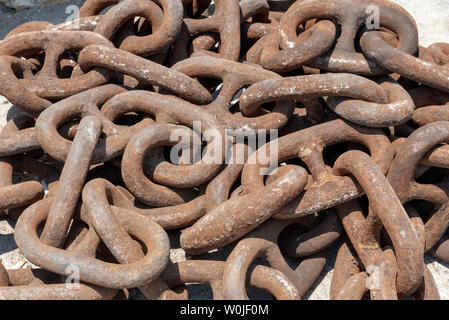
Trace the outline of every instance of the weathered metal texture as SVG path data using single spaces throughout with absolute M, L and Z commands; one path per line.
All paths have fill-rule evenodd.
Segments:
M 220 46 L 219 53 L 221 57 L 233 60 L 237 60 L 240 53 L 240 8 L 238 0 L 215 0 L 215 9 L 214 14 L 206 19 L 199 19 L 185 18 L 184 22 L 191 37 L 199 34 L 209 32 L 215 32 L 220 34 L 221 45 Z
M 252 130 L 265 129 L 267 130 L 280 128 L 287 123 L 293 110 L 294 103 L 290 101 L 283 101 L 277 102 L 274 108 L 269 112 L 261 108 L 257 112 L 253 112 L 249 118 L 243 113 L 238 112 L 233 114 L 229 111 L 229 107 L 236 94 L 245 87 L 267 79 L 282 79 L 279 75 L 255 66 L 247 65 L 220 58 L 205 56 L 201 56 L 184 60 L 174 65 L 172 69 L 183 73 L 191 77 L 196 77 L 200 78 L 204 77 L 222 80 L 223 84 L 221 90 L 218 95 L 210 104 L 203 106 L 204 111 L 210 113 L 221 121 L 225 128 L 234 130 L 243 135 Z M 242 97 L 240 97 L 240 110 L 242 105 Z
M 430 123 L 438 121 L 445 121 L 449 120 L 449 115 L 447 111 L 447 104 L 449 104 L 449 94 L 439 90 L 427 87 L 420 87 L 409 90 L 409 93 L 413 100 L 417 109 L 414 112 L 411 119 L 413 122 L 419 126 L 423 126 Z
M 370 11 L 366 8 L 373 4 L 379 6 L 380 20 L 380 25 L 395 32 L 399 39 L 397 50 L 412 54 L 418 49 L 418 36 L 416 24 L 404 11 L 389 5 L 373 1 L 346 0 L 342 1 L 322 0 L 308 0 L 294 3 L 283 16 L 280 22 L 280 44 L 282 49 L 288 49 L 294 47 L 297 36 L 296 27 L 310 19 L 327 19 L 336 21 L 340 25 L 341 33 L 334 47 L 327 53 L 319 57 L 310 63 L 311 66 L 334 72 L 348 72 L 363 75 L 377 75 L 386 74 L 387 71 L 369 60 L 362 54 L 355 51 L 355 39 L 359 30 L 369 19 Z M 367 57 L 377 63 L 372 57 Z
M 405 203 L 414 199 L 426 200 L 438 206 L 438 210 L 434 212 L 425 225 L 426 232 L 425 251 L 430 250 L 440 239 L 444 234 L 449 224 L 448 211 L 447 203 L 448 205 L 447 187 L 428 184 L 419 184 L 414 179 L 414 173 L 419 163 L 430 150 L 434 146 L 447 141 L 449 132 L 449 122 L 443 121 L 438 121 L 422 127 L 418 129 L 407 138 L 400 146 L 400 152 L 397 153 L 390 170 L 388 174 L 388 178 L 400 201 Z
M 166 186 L 156 184 L 147 178 L 144 173 L 142 165 L 144 158 L 149 151 L 153 148 L 166 145 L 168 146 L 176 144 L 177 140 L 171 140 L 172 135 L 183 132 L 188 135 L 190 132 L 185 130 L 185 127 L 167 124 L 155 124 L 142 130 L 131 139 L 124 153 L 122 163 L 122 176 L 127 187 L 139 201 L 148 205 L 158 207 L 179 205 L 193 198 L 192 190 L 172 189 Z M 219 165 L 206 165 L 203 163 L 194 164 L 187 166 L 177 166 L 167 163 L 168 170 L 162 170 L 161 174 L 155 170 L 152 178 L 157 182 L 161 182 L 179 188 L 184 188 L 197 186 L 210 179 L 216 172 L 219 168 Z
M 371 60 L 391 71 L 409 79 L 413 80 L 434 88 L 447 92 L 449 92 L 449 85 L 447 68 L 436 63 L 421 59 L 413 56 L 413 52 L 404 52 L 395 48 L 383 40 L 377 32 L 371 31 L 363 35 L 360 41 L 361 46 L 364 53 Z
M 388 127 L 401 125 L 409 120 L 412 116 L 415 107 L 411 98 L 405 89 L 391 78 L 386 77 L 378 80 L 380 86 L 386 91 L 388 98 L 388 102 L 383 104 L 379 104 L 358 100 L 353 100 L 348 98 L 334 97 L 329 97 L 327 103 L 332 110 L 341 117 L 358 124 L 370 127 Z
M 40 145 L 35 135 L 34 120 L 28 116 L 24 115 L 10 119 L 2 130 L 1 139 L 0 152 L 0 156 L 5 157 L 23 153 L 35 150 L 40 149 Z
M 58 78 L 58 58 L 68 51 L 77 52 L 89 45 L 99 45 L 107 47 L 113 47 L 112 43 L 103 37 L 95 33 L 83 31 L 73 31 L 69 32 L 57 31 L 35 31 L 14 35 L 0 42 L 0 55 L 17 56 L 25 56 L 41 51 L 45 52 L 45 59 L 41 69 L 36 74 L 30 73 L 32 66 L 25 66 L 26 62 L 21 62 L 11 57 L 3 59 L 0 68 L 2 89 L 0 93 L 10 99 L 13 103 L 24 111 L 36 115 L 40 110 L 27 105 L 27 96 L 43 99 L 55 100 L 62 99 L 106 83 L 109 79 L 107 73 L 97 68 L 84 74 L 67 79 Z M 28 69 L 29 76 L 19 79 L 14 72 L 18 67 Z M 25 100 L 21 100 L 21 92 L 25 92 Z M 18 93 L 17 88 L 22 91 Z
M 223 283 L 223 274 L 226 263 L 222 261 L 202 260 L 189 260 L 173 264 L 169 264 L 162 276 L 162 277 L 170 287 L 176 287 L 188 283 L 205 283 L 209 284 L 212 290 L 214 300 L 224 300 Z M 246 281 L 247 285 L 255 287 L 269 292 L 279 300 L 293 300 L 297 299 L 297 295 L 292 295 L 290 280 L 278 270 L 261 265 L 257 265 L 249 271 Z
M 150 124 L 155 123 L 150 119 L 145 119 L 133 126 L 129 127 L 116 125 L 105 117 L 98 109 L 102 105 L 112 97 L 126 91 L 123 87 L 111 84 L 107 84 L 78 94 L 54 104 L 43 112 L 36 122 L 36 136 L 41 145 L 42 149 L 46 152 L 53 158 L 61 162 L 65 162 L 71 148 L 72 142 L 62 136 L 58 131 L 58 127 L 62 124 L 86 115 L 92 114 L 98 117 L 103 123 L 103 131 L 107 136 L 101 138 L 96 147 L 92 159 L 92 164 L 97 164 L 114 158 L 122 154 L 130 138 L 142 128 Z
M 86 116 L 81 121 L 60 177 L 58 187 L 41 236 L 41 240 L 51 246 L 57 247 L 61 247 L 64 242 L 67 233 L 78 201 L 80 197 L 91 162 L 92 156 L 102 130 L 102 123 L 96 116 Z
M 339 237 L 335 237 L 330 241 L 326 239 L 326 235 L 319 239 L 321 235 L 316 235 L 315 239 L 311 238 L 310 240 L 305 238 L 303 243 L 299 243 L 298 248 L 303 244 L 307 244 L 307 242 L 314 242 L 314 248 L 313 252 L 300 252 L 303 258 L 294 271 L 294 276 L 291 272 L 288 275 L 298 291 L 299 297 L 304 297 L 309 291 L 322 272 L 326 262 L 328 253 L 326 249 Z M 281 251 L 288 256 L 291 254 L 282 249 L 282 239 L 281 232 L 285 230 L 285 228 L 292 224 L 301 223 L 301 220 L 279 220 L 271 219 L 248 234 L 245 238 L 254 239 L 262 239 L 271 242 L 276 245 L 281 245 Z M 317 227 L 312 229 L 310 233 L 317 233 L 320 228 L 320 224 Z M 298 256 L 295 252 L 292 256 Z
M 164 267 L 168 260 L 169 245 L 167 235 L 159 225 L 137 214 L 133 216 L 115 215 L 122 227 L 144 243 L 150 249 L 144 258 L 135 263 L 122 265 L 105 262 L 89 257 L 84 257 L 69 253 L 65 250 L 49 246 L 40 240 L 37 235 L 37 227 L 47 218 L 52 198 L 40 201 L 27 208 L 20 217 L 16 225 L 15 240 L 20 249 L 28 260 L 52 272 L 67 276 L 71 275 L 70 266 L 77 266 L 79 270 L 80 280 L 103 287 L 120 289 L 125 288 L 130 288 L 146 284 L 159 273 L 163 271 Z
M 140 57 L 119 49 L 109 48 L 110 47 L 92 45 L 87 47 L 81 51 L 78 62 L 83 70 L 88 70 L 93 67 L 101 67 L 118 72 L 127 74 L 137 79 L 146 83 L 155 85 L 174 93 L 187 100 L 201 104 L 209 102 L 211 98 L 210 94 L 206 89 L 189 77 L 183 74 L 167 68 L 161 65 Z
M 181 247 L 187 252 L 191 254 L 200 254 L 228 244 L 238 239 L 257 227 L 268 219 L 296 197 L 302 192 L 307 182 L 307 172 L 302 168 L 298 166 L 293 166 L 279 178 L 256 191 L 250 193 L 236 198 L 232 198 L 228 201 L 221 204 L 204 216 L 191 227 L 184 229 L 180 237 Z
M 343 174 L 352 174 L 361 185 L 369 201 L 370 210 L 379 218 L 386 229 L 393 243 L 398 266 L 397 285 L 397 291 L 399 295 L 406 296 L 415 292 L 423 280 L 424 270 L 423 252 L 420 241 L 407 214 L 398 198 L 382 172 L 379 168 L 368 155 L 360 151 L 348 151 L 338 158 L 333 168 Z
M 2 266 L 3 273 L 6 274 L 7 282 L 2 282 L 0 289 L 0 299 L 3 300 L 108 300 L 113 298 L 116 294 L 118 290 L 104 288 L 93 285 L 82 283 L 61 283 L 59 275 L 40 269 L 17 269 L 7 270 Z
M 10 156 L 5 158 L 0 158 L 0 211 L 4 211 L 6 212 L 10 209 L 19 208 L 23 206 L 29 205 L 43 198 L 44 194 L 44 189 L 40 183 L 36 181 L 29 181 L 16 184 L 13 184 L 14 161 Z M 7 123 L 0 133 L 0 141 L 9 140 L 9 137 L 14 136 L 22 132 L 18 129 L 23 125 L 30 121 L 29 117 L 24 116 L 18 118 L 16 123 L 12 120 Z
M 286 47 L 285 46 L 280 49 L 278 27 L 276 22 L 271 24 L 275 26 L 265 31 L 264 37 L 260 41 L 260 45 L 264 45 L 259 54 L 259 63 L 265 68 L 279 73 L 288 72 L 297 69 L 302 66 L 310 63 L 327 52 L 334 45 L 336 34 L 336 28 L 334 23 L 330 21 L 324 20 L 316 23 L 309 29 L 305 30 L 301 33 Z M 257 46 L 256 48 L 252 50 L 257 50 Z
M 258 191 L 263 185 L 263 176 L 259 171 L 267 165 L 261 164 L 262 155 L 269 157 L 271 147 L 276 148 L 279 163 L 297 157 L 301 159 L 308 167 L 312 176 L 312 180 L 306 187 L 303 193 L 273 216 L 279 219 L 293 219 L 330 208 L 358 197 L 363 193 L 362 189 L 351 177 L 336 177 L 324 162 L 322 152 L 326 147 L 343 142 L 354 142 L 364 145 L 370 150 L 371 156 L 383 173 L 387 172 L 392 160 L 393 154 L 389 147 L 390 143 L 385 135 L 377 129 L 351 125 L 342 120 L 334 120 L 305 129 L 279 138 L 275 143 L 271 142 L 258 149 L 249 159 L 242 173 L 242 184 L 246 192 Z
M 263 51 L 267 42 L 272 36 L 272 34 L 277 34 L 278 31 L 279 21 L 281 19 L 282 13 L 270 11 L 268 17 L 261 21 L 257 21 L 245 22 L 241 25 L 241 29 L 242 45 L 244 45 L 241 53 L 246 61 L 256 64 L 260 64 L 262 51 Z M 255 43 L 251 45 L 251 41 L 255 41 Z
M 328 106 L 341 117 L 357 124 L 370 127 L 386 127 L 399 125 L 409 120 L 414 110 L 414 104 L 406 90 L 389 78 L 385 78 L 379 81 L 381 85 L 360 76 L 349 74 L 325 74 L 321 75 L 312 75 L 284 78 L 277 80 L 272 79 L 256 83 L 242 94 L 240 108 L 243 115 L 250 115 L 255 112 L 258 105 L 268 102 L 294 99 L 301 100 L 307 97 L 328 96 Z
M 248 238 L 240 241 L 229 256 L 224 267 L 223 281 L 224 299 L 241 300 L 248 299 L 245 288 L 245 280 L 248 269 L 253 261 L 259 257 L 263 257 L 267 259 L 271 267 L 281 272 L 270 276 L 274 278 L 284 275 L 288 277 L 283 282 L 283 299 L 287 298 L 295 300 L 300 298 L 294 283 L 288 283 L 287 279 L 292 280 L 292 275 L 294 278 L 294 273 L 283 259 L 278 247 L 272 242 L 261 239 Z
M 148 1 L 124 0 L 112 8 L 106 13 L 97 26 L 94 31 L 112 41 L 114 36 L 124 23 L 137 16 L 145 18 L 151 24 L 154 31 L 150 35 L 141 37 L 134 35 L 125 38 L 120 45 L 120 49 L 127 51 L 140 56 L 152 56 L 160 53 L 167 49 L 174 41 L 178 35 L 181 29 L 183 10 L 182 4 L 180 0 L 166 0 Z M 158 6 L 162 6 L 162 11 Z
M 329 210 L 329 212 L 325 214 L 324 220 L 316 226 L 306 232 L 302 232 L 298 229 L 295 229 L 289 233 L 283 234 L 279 240 L 280 247 L 285 255 L 293 257 L 302 257 L 311 255 L 322 251 L 327 248 L 337 240 L 341 236 L 343 229 L 334 210 Z M 280 223 L 289 222 L 289 220 L 276 220 Z
M 365 272 L 360 272 L 349 277 L 344 284 L 335 300 L 362 300 L 363 296 L 368 290 L 366 283 L 368 276 Z
M 212 0 L 182 0 L 182 1 L 184 8 L 184 13 L 189 17 L 198 17 L 202 14 L 208 9 L 210 5 Z
M 394 253 L 392 249 L 388 248 L 382 252 L 382 253 L 379 257 L 379 272 L 378 277 L 379 285 L 377 286 L 374 285 L 370 291 L 370 295 L 372 300 L 397 300 L 398 298 L 396 287 L 396 281 L 398 269 L 396 258 Z M 424 274 L 426 274 L 427 268 L 423 263 L 424 269 Z
M 102 240 L 119 263 L 126 264 L 137 264 L 146 258 L 140 245 L 137 241 L 133 240 L 126 229 L 111 209 L 107 197 L 108 193 L 112 192 L 114 186 L 106 180 L 102 179 L 97 179 L 88 182 L 83 190 L 83 202 L 85 205 L 85 218 Z M 148 299 L 155 299 L 163 295 L 174 296 L 169 292 L 169 289 L 159 276 L 163 271 L 168 261 L 169 251 L 169 244 L 168 235 L 164 232 L 160 226 L 155 223 L 151 222 L 153 228 L 152 243 L 146 243 L 146 248 L 153 259 L 153 263 L 145 269 L 141 269 L 136 278 L 144 276 L 147 280 L 138 287 Z M 139 221 L 149 221 L 135 213 L 131 214 L 127 213 L 126 217 L 130 220 L 135 220 L 131 223 L 139 223 Z M 130 233 L 136 236 L 137 234 Z
M 219 205 L 227 201 L 230 197 L 230 192 L 232 187 L 237 181 L 239 179 L 244 166 L 250 153 L 255 152 L 248 147 L 248 146 L 242 143 L 232 145 L 231 156 L 229 157 L 229 161 L 222 170 L 215 178 L 211 180 L 207 186 L 205 194 L 206 200 L 206 211 L 209 212 Z
M 79 17 L 82 18 L 99 15 L 102 11 L 108 7 L 118 4 L 121 0 L 89 0 L 84 3 L 79 12 Z
M 449 61 L 449 44 L 436 43 L 426 48 L 418 46 L 416 23 L 406 10 L 386 0 L 306 0 L 302 1 L 272 0 L 154 0 L 87 0 L 77 19 L 56 25 L 38 20 L 13 29 L 0 43 L 0 92 L 26 115 L 11 116 L 0 136 L 0 213 L 17 219 L 14 238 L 27 259 L 43 269 L 6 270 L 0 263 L 0 299 L 132 299 L 129 289 L 138 287 L 146 299 L 188 299 L 188 283 L 209 283 L 215 299 L 247 299 L 246 287 L 251 286 L 267 291 L 279 300 L 305 298 L 325 267 L 329 247 L 343 237 L 331 283 L 330 299 L 415 300 L 440 299 L 435 281 L 423 260 L 426 250 L 445 262 L 449 261 L 449 181 L 448 140 L 449 132 L 448 93 L 446 66 Z M 181 229 L 179 244 L 188 254 L 205 256 L 174 264 L 169 261 L 169 240 L 164 230 Z M 211 261 L 209 250 L 236 245 L 225 261 Z M 380 29 L 369 30 L 373 6 L 379 9 Z M 70 283 L 72 266 L 80 270 L 80 286 Z M 13 178 L 22 173 L 36 180 L 14 184 Z M 271 267 L 254 265 L 255 258 L 266 258 Z M 295 269 L 286 264 L 284 256 L 295 257 Z M 256 136 L 260 141 L 255 151 L 252 141 Z M 41 238 L 37 234 L 40 225 L 45 225 Z
M 353 276 L 360 273 L 360 267 L 358 263 L 357 259 L 351 250 L 350 243 L 346 239 L 341 245 L 337 253 L 334 270 L 332 277 L 330 288 L 330 300 L 339 300 L 344 298 L 340 293 L 346 282 Z

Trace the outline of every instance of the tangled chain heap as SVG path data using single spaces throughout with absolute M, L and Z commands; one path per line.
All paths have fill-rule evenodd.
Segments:
M 130 288 L 138 288 L 147 299 L 187 299 L 186 283 L 209 283 L 215 299 L 247 299 L 247 285 L 263 289 L 278 299 L 299 299 L 305 296 L 323 271 L 330 245 L 336 242 L 340 245 L 331 285 L 330 299 L 440 299 L 436 284 L 423 259 L 425 251 L 449 263 L 449 147 L 449 44 L 436 43 L 426 48 L 419 46 L 416 22 L 403 8 L 386 0 L 214 0 L 87 0 L 81 9 L 79 19 L 58 25 L 40 21 L 27 23 L 11 31 L 0 43 L 0 92 L 23 113 L 8 122 L 0 134 L 0 210 L 17 219 L 14 235 L 17 245 L 28 260 L 42 269 L 6 270 L 0 263 L 0 298 L 11 299 L 128 299 Z M 169 262 L 170 244 L 166 230 L 182 230 L 178 242 L 193 259 L 177 263 Z M 233 250 L 224 262 L 194 258 L 199 255 L 227 246 Z M 169 158 L 177 144 L 172 138 L 178 131 L 189 137 L 178 163 Z M 27 172 L 48 183 L 48 193 L 37 180 L 13 184 L 13 172 Z M 262 133 L 278 133 L 254 149 L 249 141 Z M 275 171 L 262 159 L 276 154 Z M 371 28 L 372 13 L 379 13 L 379 28 Z M 69 283 L 75 269 L 81 284 Z M 270 267 L 253 263 L 257 258 L 264 258 Z M 295 268 L 286 262 L 285 257 L 295 257 Z M 195 152 L 194 141 L 200 139 L 200 149 Z M 241 153 L 242 161 L 224 161 L 236 157 Z M 205 161 L 212 154 L 216 161 Z

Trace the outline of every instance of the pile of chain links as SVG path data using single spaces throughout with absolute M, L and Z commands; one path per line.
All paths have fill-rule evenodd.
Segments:
M 425 251 L 449 263 L 449 145 L 449 44 L 436 43 L 426 48 L 419 46 L 416 22 L 402 7 L 385 0 L 206 0 L 86 0 L 77 19 L 58 25 L 38 21 L 18 26 L 0 42 L 0 92 L 22 112 L 8 121 L 0 135 L 0 210 L 17 221 L 13 235 L 22 254 L 39 269 L 0 270 L 0 299 L 130 299 L 130 289 L 138 288 L 146 299 L 188 299 L 186 283 L 208 283 L 215 299 L 248 299 L 247 286 L 269 291 L 276 299 L 300 299 L 306 296 L 323 271 L 331 244 L 339 246 L 330 292 L 331 299 L 440 299 L 436 284 L 423 259 Z M 178 241 L 190 259 L 172 264 L 167 230 L 182 230 Z M 194 151 L 193 142 L 184 144 L 178 164 L 167 159 L 177 144 L 171 137 L 181 131 L 192 141 L 200 139 L 200 153 Z M 278 136 L 253 149 L 249 142 L 256 134 L 276 131 Z M 214 260 L 206 253 L 227 248 L 231 251 L 225 261 Z M 13 183 L 13 174 L 23 172 L 38 180 Z M 367 22 L 378 9 L 380 28 L 370 28 Z M 277 154 L 275 171 L 261 159 Z M 224 161 L 230 153 L 236 158 L 240 149 L 242 161 Z M 204 162 L 206 154 L 213 154 L 220 161 Z M 204 138 L 210 130 L 221 134 Z M 80 283 L 70 281 L 75 271 Z

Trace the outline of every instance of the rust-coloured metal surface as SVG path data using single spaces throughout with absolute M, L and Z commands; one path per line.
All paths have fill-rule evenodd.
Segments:
M 144 299 L 189 299 L 188 286 L 193 283 L 209 284 L 214 299 L 248 300 L 248 287 L 256 287 L 281 300 L 303 300 L 320 278 L 332 247 L 339 247 L 330 289 L 330 299 L 357 300 L 440 299 L 436 283 L 424 262 L 425 251 L 449 264 L 449 84 L 448 80 L 449 44 L 436 43 L 426 48 L 419 46 L 417 26 L 409 13 L 386 0 L 214 0 L 86 0 L 77 19 L 56 25 L 37 20 L 18 27 L 0 41 L 0 92 L 22 112 L 10 116 L 0 135 L 0 212 L 17 221 L 13 235 L 22 254 L 39 269 L 6 270 L 0 263 L 0 299 L 49 299 L 66 300 L 133 299 L 131 292 L 139 291 Z M 172 263 L 168 229 L 189 259 Z M 260 257 L 270 266 L 260 264 Z

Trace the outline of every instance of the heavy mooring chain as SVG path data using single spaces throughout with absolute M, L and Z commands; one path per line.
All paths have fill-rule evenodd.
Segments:
M 410 13 L 387 0 L 226 0 L 86 0 L 76 19 L 56 25 L 35 20 L 12 29 L 0 43 L 0 93 L 14 105 L 0 134 L 0 213 L 17 220 L 13 236 L 23 256 L 39 268 L 12 269 L 0 263 L 0 299 L 133 299 L 133 291 L 140 292 L 145 299 L 189 299 L 188 287 L 193 283 L 209 284 L 213 299 L 249 299 L 248 286 L 262 289 L 277 299 L 299 300 L 307 297 L 333 255 L 331 250 L 338 249 L 329 295 L 330 299 L 440 299 L 436 281 L 423 259 L 427 253 L 449 263 L 449 119 L 448 44 L 436 43 L 426 47 L 418 45 L 418 29 Z M 170 253 L 176 244 L 189 256 L 186 261 L 171 261 Z M 269 266 L 259 264 L 263 258 Z

